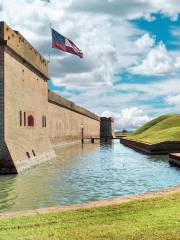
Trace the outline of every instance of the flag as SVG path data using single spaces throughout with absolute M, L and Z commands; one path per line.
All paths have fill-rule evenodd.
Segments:
M 83 54 L 81 50 L 70 40 L 59 33 L 53 29 L 52 30 L 52 48 L 56 48 L 65 52 L 66 52 L 77 55 L 78 56 L 81 58 L 83 58 Z

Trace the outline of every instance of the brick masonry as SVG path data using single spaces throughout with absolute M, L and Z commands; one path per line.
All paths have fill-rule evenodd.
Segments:
M 93 113 L 59 96 L 52 92 L 48 91 L 47 83 L 48 79 L 48 64 L 46 60 L 25 40 L 21 34 L 13 30 L 3 22 L 0 23 L 0 112 L 1 116 L 0 121 L 0 173 L 16 173 L 50 159 L 55 157 L 53 146 L 68 142 L 81 141 L 82 125 L 84 132 L 84 137 L 99 137 L 100 131 L 100 118 Z M 30 115 L 34 120 L 34 126 L 28 126 L 28 121 Z

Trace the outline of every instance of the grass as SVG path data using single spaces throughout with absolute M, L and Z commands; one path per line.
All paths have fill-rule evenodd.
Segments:
M 84 209 L 65 212 L 43 214 L 35 216 L 31 216 L 11 218 L 4 218 L 0 219 L 0 240 L 28 240 L 26 239 L 44 240 L 49 239 L 54 240 L 58 239 L 69 240 L 107 240 L 161 240 L 175 240 L 180 239 L 180 192 L 179 194 L 175 194 L 126 203 L 105 207 L 101 207 L 89 209 Z
M 180 141 L 180 114 L 170 114 L 166 115 L 163 115 L 149 122 L 140 128 L 136 130 L 133 134 L 127 136 L 127 138 L 140 141 L 151 143 L 156 143 L 166 141 Z

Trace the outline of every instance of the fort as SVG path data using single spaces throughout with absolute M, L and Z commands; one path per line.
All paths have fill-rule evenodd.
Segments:
M 20 33 L 11 29 L 5 22 L 0 22 L 0 173 L 3 174 L 17 173 L 26 169 L 55 157 L 54 146 L 64 143 L 71 143 L 77 141 L 81 141 L 83 129 L 83 139 L 94 138 L 100 138 L 100 125 L 105 125 L 101 122 L 101 118 L 93 113 L 69 101 L 49 90 L 47 84 L 49 79 L 48 72 L 48 63 Z M 106 122 L 105 126 L 111 130 L 102 130 L 112 136 L 112 118 L 108 120 L 103 118 Z

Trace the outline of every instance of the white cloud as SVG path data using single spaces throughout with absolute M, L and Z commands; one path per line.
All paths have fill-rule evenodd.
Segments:
M 81 0 L 72 0 L 70 5 L 69 6 L 71 11 L 91 13 L 94 14 L 111 15 L 115 17 L 121 17 L 127 19 L 134 19 L 143 17 L 147 20 L 151 21 L 154 20 L 153 13 L 160 12 L 166 16 L 171 18 L 172 20 L 176 20 L 177 16 L 180 11 L 180 7 L 179 0 L 148 0 L 150 1 L 142 0 L 103 0 L 105 1 L 99 0 L 85 0 L 87 1 Z
M 101 114 L 101 117 L 111 118 L 109 117 L 115 118 L 115 114 L 114 113 L 107 110 L 105 111 Z
M 180 69 L 180 57 L 176 57 L 175 59 L 175 63 L 173 64 L 175 64 L 175 68 L 178 69 Z
M 178 17 L 178 13 L 180 12 L 180 7 L 179 0 L 165 0 L 167 1 L 161 0 L 150 0 L 151 3 L 154 8 L 157 12 L 159 10 L 160 12 L 166 16 L 172 18 L 170 19 L 176 21 Z
M 119 127 L 122 129 L 135 129 L 139 127 L 145 123 L 149 121 L 150 121 L 150 117 L 147 116 L 144 111 L 140 109 L 137 107 L 130 107 L 132 108 L 128 108 L 122 109 L 120 115 L 118 123 L 119 123 Z
M 116 80 L 114 74 L 118 73 L 119 75 L 125 71 L 127 72 L 133 66 L 134 73 L 142 73 L 148 75 L 158 75 L 175 71 L 180 67 L 180 59 L 167 51 L 166 47 L 162 44 L 155 46 L 155 37 L 151 37 L 147 32 L 140 30 L 126 19 L 136 19 L 142 17 L 149 21 L 154 21 L 153 13 L 160 12 L 165 15 L 175 19 L 180 9 L 179 0 L 109 0 L 60 0 L 43 1 L 37 0 L 0 0 L 0 6 L 1 12 L 0 19 L 6 21 L 11 26 L 22 33 L 44 56 L 48 57 L 48 51 L 51 37 L 49 27 L 50 21 L 55 29 L 73 40 L 85 52 L 85 58 L 82 60 L 74 56 L 62 53 L 57 50 L 52 50 L 49 71 L 52 82 L 61 95 L 61 86 L 64 90 L 63 94 L 72 100 L 100 114 L 106 109 L 111 109 L 116 113 L 121 109 L 125 109 L 129 106 L 134 106 L 136 99 L 145 99 L 151 96 L 162 94 L 169 94 L 170 88 L 173 92 L 178 91 L 179 87 L 178 78 L 170 81 L 166 83 L 162 82 L 155 84 L 146 85 L 140 84 L 123 84 L 123 79 L 118 91 L 118 86 L 113 84 Z M 146 114 L 141 114 L 140 119 L 145 119 Z M 131 127 L 139 124 L 130 122 Z M 122 89 L 130 91 L 122 94 Z M 121 111 L 120 115 L 125 119 Z M 176 88 L 172 87 L 175 83 Z M 146 59 L 147 51 L 149 51 Z M 140 88 L 143 93 L 140 93 Z
M 162 1 L 126 0 L 115 0 L 111 1 L 107 0 L 86 0 L 88 1 L 81 0 L 77 1 L 73 0 L 53 0 L 49 1 L 31 0 L 19 0 L 18 2 L 13 0 L 2 0 L 1 3 L 3 10 L 0 18 L 7 21 L 13 27 L 18 30 L 41 51 L 44 55 L 48 57 L 48 47 L 50 39 L 49 24 L 51 22 L 53 27 L 74 40 L 80 48 L 82 48 L 85 54 L 85 59 L 81 60 L 77 59 L 73 56 L 61 53 L 56 50 L 52 50 L 52 56 L 50 66 L 50 75 L 57 86 L 61 86 L 62 80 L 69 88 L 69 80 L 73 73 L 73 86 L 81 87 L 84 84 L 79 82 L 79 73 L 86 73 L 87 79 L 91 79 L 95 86 L 98 81 L 104 80 L 104 84 L 111 85 L 114 80 L 114 73 L 121 72 L 127 69 L 138 62 L 140 56 L 146 48 L 154 46 L 154 39 L 147 34 L 139 30 L 125 20 L 128 19 L 135 19 L 143 16 L 147 19 L 152 20 L 151 13 L 159 11 L 170 16 L 179 9 L 176 1 L 168 1 L 164 4 L 157 4 Z M 138 35 L 143 36 L 136 41 Z M 134 44 L 138 46 L 134 49 Z M 21 5 L 21 11 L 18 10 Z M 57 57 L 59 54 L 61 58 Z
M 125 108 L 120 111 L 120 114 L 116 114 L 110 111 L 106 110 L 102 115 L 104 117 L 113 117 L 115 120 L 115 129 L 118 130 L 126 129 L 127 130 L 133 130 L 141 126 L 145 123 L 151 120 L 151 118 L 147 115 L 145 113 L 142 109 L 140 109 L 137 107 L 132 107 L 130 108 Z
M 174 61 L 170 54 L 168 52 L 164 44 L 162 43 L 160 43 L 160 44 L 151 49 L 147 56 L 140 65 L 132 67 L 131 69 L 132 73 L 138 74 L 149 75 L 161 75 L 169 72 L 173 72 L 176 66 L 174 63 Z
M 174 96 L 167 96 L 166 98 L 166 102 L 170 105 L 176 105 L 180 106 L 180 94 L 178 94 Z
M 135 46 L 139 48 L 140 49 L 145 49 L 153 47 L 155 43 L 155 39 L 151 37 L 147 32 L 146 34 L 145 34 L 135 41 Z
M 145 84 L 146 83 L 125 83 L 120 85 L 121 90 L 126 91 L 130 94 L 135 92 L 137 94 L 139 91 L 138 100 L 144 99 L 145 100 L 157 98 L 165 98 L 168 96 L 174 95 L 178 95 L 180 91 L 180 79 L 178 78 L 176 79 L 168 79 L 156 81 L 149 82 Z

